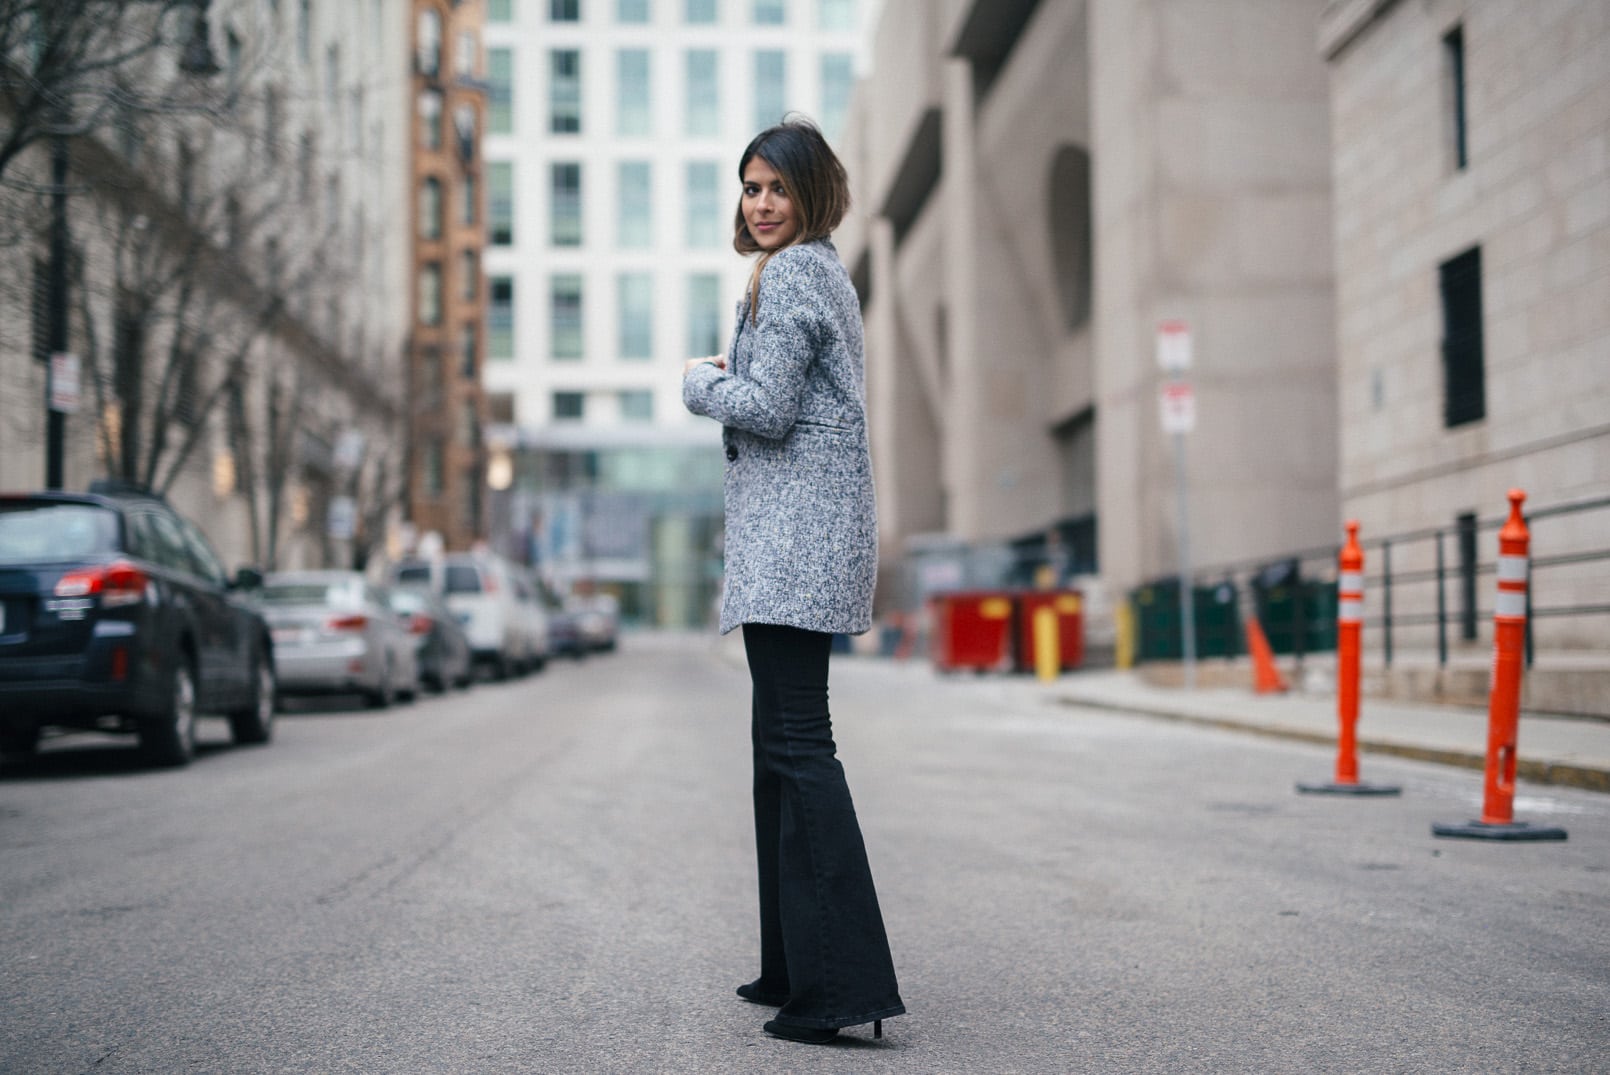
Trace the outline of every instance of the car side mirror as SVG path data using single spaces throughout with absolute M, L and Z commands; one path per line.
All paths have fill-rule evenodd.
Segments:
M 263 588 L 264 576 L 260 570 L 252 567 L 240 567 L 237 571 L 231 584 L 231 588 L 241 590 L 254 590 Z

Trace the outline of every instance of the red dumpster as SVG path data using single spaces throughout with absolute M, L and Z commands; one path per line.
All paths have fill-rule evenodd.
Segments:
M 1058 631 L 1059 670 L 1066 671 L 1082 665 L 1084 645 L 1082 618 L 1082 595 L 1074 590 L 1020 591 L 1016 596 L 1016 671 L 1033 673 L 1036 669 L 1033 626 L 1035 614 L 1040 608 L 1051 608 L 1056 615 Z
M 933 639 L 931 649 L 936 668 L 942 671 L 969 669 L 977 671 L 1009 670 L 1012 662 L 1013 601 L 1010 594 L 1000 591 L 944 592 L 933 597 Z

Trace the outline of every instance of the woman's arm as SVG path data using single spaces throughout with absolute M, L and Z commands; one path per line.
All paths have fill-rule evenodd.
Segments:
M 760 315 L 754 348 L 740 377 L 703 359 L 688 364 L 684 373 L 683 398 L 688 410 L 764 437 L 780 440 L 792 428 L 802 400 L 806 374 L 823 336 L 818 297 L 814 301 L 804 273 L 788 264 L 779 264 L 786 255 L 778 255 L 768 267 L 761 282 Z

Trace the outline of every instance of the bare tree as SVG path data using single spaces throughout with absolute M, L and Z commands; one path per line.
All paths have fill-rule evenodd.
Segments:
M 0 125 L 0 196 L 14 201 L 65 196 L 61 183 L 41 184 L 35 156 L 26 167 L 13 167 L 29 147 L 45 141 L 58 155 L 70 153 L 74 225 L 66 253 L 76 337 L 102 467 L 107 475 L 168 493 L 222 432 L 249 519 L 252 560 L 269 567 L 278 563 L 305 436 L 337 412 L 384 416 L 390 395 L 355 358 L 363 343 L 339 339 L 341 297 L 359 282 L 355 255 L 337 223 L 338 199 L 316 185 L 317 155 L 305 130 L 293 153 L 286 148 L 281 94 L 271 74 L 279 42 L 266 33 L 231 53 L 226 82 L 209 105 L 175 62 L 205 22 L 206 0 L 0 0 Z M 352 486 L 364 507 L 355 545 L 374 544 L 399 496 L 401 467 L 385 463 L 386 452 L 401 450 L 376 439 L 371 458 Z M 40 231 L 23 224 L 0 248 L 39 241 Z M 322 219 L 308 207 L 329 202 Z M 322 334 L 312 323 L 326 313 Z
M 205 8 L 195 0 L 0 0 L 0 123 L 0 182 L 23 151 L 47 138 L 80 136 L 104 129 L 131 112 L 172 113 L 202 108 L 195 91 L 170 77 L 152 77 L 163 64 L 173 73 L 200 27 Z

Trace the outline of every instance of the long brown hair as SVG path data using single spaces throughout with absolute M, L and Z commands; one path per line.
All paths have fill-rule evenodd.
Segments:
M 758 156 L 777 173 L 797 216 L 798 229 L 788 245 L 825 239 L 838 227 L 851 205 L 847 173 L 817 126 L 807 118 L 794 116 L 757 134 L 742 154 L 738 168 L 740 183 L 750 162 Z M 733 247 L 742 255 L 760 253 L 750 284 L 750 323 L 757 321 L 760 277 L 766 263 L 777 250 L 767 251 L 752 236 L 745 221 L 741 196 L 735 215 Z

